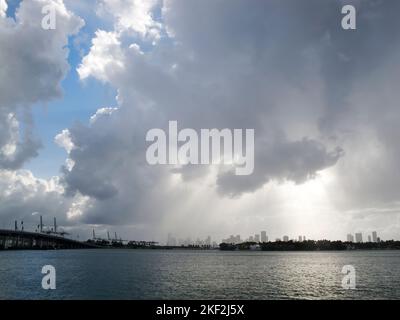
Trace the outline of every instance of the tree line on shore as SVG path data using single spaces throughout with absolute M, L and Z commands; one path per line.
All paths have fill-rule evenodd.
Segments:
M 400 241 L 391 240 L 378 242 L 366 242 L 360 243 L 324 240 L 307 240 L 302 242 L 288 241 L 265 242 L 261 243 L 253 242 L 244 242 L 239 244 L 221 243 L 219 246 L 221 250 L 251 250 L 274 251 L 313 251 L 336 250 L 400 250 Z

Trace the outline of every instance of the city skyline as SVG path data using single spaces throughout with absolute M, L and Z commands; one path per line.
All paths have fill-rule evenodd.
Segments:
M 226 238 L 221 238 L 221 243 L 227 243 L 238 244 L 246 242 L 257 242 L 255 243 L 269 242 L 274 241 L 267 234 L 268 233 L 264 230 L 259 233 L 256 233 L 247 237 L 242 238 L 240 234 L 233 235 L 233 234 Z M 185 245 L 183 246 L 192 245 L 213 245 L 219 244 L 218 241 L 213 241 L 211 236 L 207 236 L 206 240 L 202 240 L 201 237 L 197 237 L 195 240 L 190 237 L 182 238 L 175 238 L 170 232 L 168 235 L 168 239 L 166 242 L 167 245 L 176 246 Z M 355 232 L 354 234 L 348 233 L 345 238 L 347 242 L 361 243 L 368 242 L 376 243 L 383 240 L 377 236 L 377 231 L 372 231 L 371 234 L 367 234 L 368 241 L 364 241 L 363 234 L 362 232 Z M 275 243 L 277 241 L 287 242 L 291 241 L 296 242 L 303 242 L 309 240 L 315 241 L 320 240 L 326 240 L 341 241 L 344 239 L 329 239 L 323 238 L 316 239 L 308 238 L 303 235 L 295 236 L 291 237 L 287 235 L 282 236 L 274 239 Z M 394 238 L 389 240 L 395 240 Z

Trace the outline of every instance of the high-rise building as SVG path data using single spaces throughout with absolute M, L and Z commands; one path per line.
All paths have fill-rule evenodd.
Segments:
M 371 235 L 368 235 L 368 242 L 371 242 Z
M 362 237 L 362 233 L 356 233 L 355 236 L 356 243 L 361 243 L 363 242 Z
M 255 242 L 259 243 L 260 241 L 260 235 L 258 234 L 256 234 L 254 238 L 255 240 Z
M 285 235 L 284 237 L 283 235 L 283 240 L 284 242 L 288 242 L 289 241 L 289 237 Z
M 298 238 L 299 240 L 297 241 L 302 242 L 302 236 L 299 236 Z
M 249 242 L 254 242 L 254 237 L 252 236 L 249 237 Z
M 193 244 L 193 243 L 190 237 L 187 237 L 184 243 L 185 246 L 188 246 Z
M 378 242 L 377 239 L 377 233 L 378 232 L 374 231 L 372 233 L 372 241 L 374 242 Z
M 167 245 L 170 246 L 176 246 L 177 244 L 176 238 L 173 237 L 172 234 L 168 234 Z
M 230 237 L 226 239 L 222 239 L 222 242 L 225 243 L 233 244 L 237 244 L 242 242 L 240 236 L 241 235 L 235 235 L 237 236 L 231 235 L 230 236 Z
M 306 241 L 306 237 L 304 235 L 303 237 L 303 241 Z
M 347 234 L 347 241 L 350 242 L 354 242 L 354 236 L 351 234 Z
M 266 233 L 266 231 L 261 231 L 261 242 L 267 242 L 268 240 Z

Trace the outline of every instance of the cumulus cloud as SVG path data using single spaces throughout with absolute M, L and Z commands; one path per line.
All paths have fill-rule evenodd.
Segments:
M 8 7 L 6 0 L 0 0 L 0 17 L 4 17 L 6 16 L 6 12 Z
M 25 219 L 34 211 L 51 217 L 58 216 L 60 223 L 67 223 L 65 214 L 70 206 L 69 201 L 63 195 L 63 188 L 58 181 L 58 177 L 47 180 L 35 177 L 30 170 L 18 170 L 30 159 L 37 156 L 41 144 L 34 134 L 34 126 L 31 115 L 31 107 L 37 103 L 45 103 L 56 98 L 60 98 L 62 93 L 60 84 L 70 68 L 67 62 L 68 51 L 66 47 L 69 36 L 76 34 L 83 25 L 83 21 L 65 8 L 62 0 L 38 0 L 22 1 L 15 15 L 15 20 L 6 16 L 7 2 L 0 0 L 0 7 L 0 79 L 0 210 L 1 220 L 10 222 L 16 219 Z M 56 11 L 57 24 L 55 30 L 43 30 L 41 24 L 43 17 L 42 8 L 49 4 L 53 5 Z
M 65 149 L 68 154 L 71 152 L 74 147 L 74 145 L 71 139 L 69 131 L 66 129 L 65 129 L 55 137 L 55 142 L 61 147 Z
M 90 53 L 84 57 L 81 66 L 77 69 L 81 79 L 85 79 L 90 76 L 92 76 L 102 81 L 107 81 L 108 77 L 107 74 L 114 73 L 123 68 L 122 54 L 120 44 L 121 44 L 116 33 L 114 32 L 108 32 L 101 30 L 97 30 L 91 46 Z
M 207 218 L 216 213 L 217 203 L 225 202 L 224 197 L 233 197 L 230 208 L 250 193 L 259 198 L 266 185 L 294 183 L 301 185 L 318 178 L 320 173 L 328 169 L 341 173 L 335 180 L 335 188 L 341 191 L 346 184 L 351 192 L 358 193 L 346 182 L 347 170 L 359 170 L 357 160 L 363 157 L 366 146 L 357 144 L 366 131 L 359 113 L 373 114 L 380 103 L 370 98 L 368 103 L 358 95 L 359 101 L 354 101 L 356 83 L 371 94 L 376 84 L 374 73 L 380 73 L 382 82 L 393 86 L 396 81 L 386 80 L 386 59 L 398 52 L 398 41 L 391 36 L 390 30 L 398 30 L 398 21 L 392 14 L 398 5 L 394 3 L 354 2 L 359 12 L 357 32 L 344 32 L 341 28 L 341 3 L 336 1 L 312 1 L 260 2 L 250 7 L 243 1 L 218 2 L 214 1 L 179 1 L 169 0 L 163 2 L 161 22 L 170 39 L 143 53 L 135 37 L 122 39 L 116 36 L 121 25 L 121 16 L 115 15 L 117 24 L 108 36 L 120 40 L 96 42 L 101 31 L 97 33 L 90 52 L 78 70 L 83 78 L 91 76 L 109 83 L 118 89 L 118 108 L 99 121 L 94 121 L 88 126 L 76 126 L 69 129 L 73 143 L 78 147 L 69 154 L 75 165 L 71 170 L 65 170 L 63 181 L 70 193 L 79 192 L 93 199 L 91 209 L 86 212 L 88 220 L 117 223 L 121 221 L 141 222 L 145 219 L 151 220 L 158 211 L 158 218 L 186 209 L 195 214 L 196 200 L 189 207 L 185 200 L 170 203 L 182 182 L 192 194 L 198 194 L 201 185 L 206 184 L 208 197 L 218 194 Z M 196 167 L 148 167 L 144 158 L 146 146 L 144 142 L 145 133 L 151 128 L 167 128 L 168 120 L 177 120 L 181 128 L 254 128 L 256 133 L 255 173 L 248 177 L 236 177 L 228 168 Z M 343 210 L 342 198 L 339 196 L 329 200 Z M 347 206 L 362 206 L 362 195 L 355 204 L 347 202 Z M 385 100 L 394 101 L 395 92 L 389 92 Z M 375 164 L 366 156 L 367 169 Z M 395 136 L 399 133 L 394 128 L 389 134 Z M 380 39 L 377 47 L 374 39 Z M 89 177 L 90 183 L 82 177 Z M 116 62 L 120 67 L 112 67 Z
M 25 122 L 26 128 L 22 138 L 20 135 L 20 126 L 15 114 L 6 112 L 0 109 L 0 146 L 2 146 L 0 150 L 0 168 L 9 169 L 17 169 L 21 167 L 27 159 L 37 156 L 37 150 L 41 145 L 39 141 L 34 136 L 32 132 L 32 126 L 30 121 Z
M 325 146 L 320 142 L 304 138 L 299 141 L 275 141 L 272 146 L 263 145 L 262 151 L 257 154 L 255 165 L 257 168 L 256 174 L 249 177 L 239 177 L 235 176 L 234 172 L 230 171 L 219 174 L 217 181 L 220 193 L 235 196 L 239 195 L 245 191 L 252 192 L 256 190 L 272 180 L 283 182 L 292 181 L 298 184 L 306 182 L 307 180 L 316 178 L 318 172 L 335 165 L 339 159 L 343 154 L 343 150 L 339 147 L 331 151 L 327 151 Z
M 117 107 L 99 108 L 87 125 L 79 123 L 72 125 L 57 136 L 55 141 L 68 151 L 68 159 L 60 178 L 60 185 L 71 204 L 65 212 L 77 223 L 149 226 L 154 229 L 161 225 L 175 229 L 201 228 L 218 232 L 217 227 L 230 222 L 226 229 L 258 227 L 266 218 L 288 224 L 294 221 L 317 236 L 316 228 L 333 235 L 344 225 L 354 227 L 355 211 L 362 212 L 364 205 L 368 210 L 398 203 L 397 163 L 400 159 L 400 150 L 396 142 L 400 134 L 397 124 L 399 113 L 397 109 L 400 42 L 396 30 L 400 30 L 400 22 L 396 14 L 400 6 L 398 2 L 349 1 L 357 7 L 357 31 L 344 31 L 341 27 L 341 1 L 260 1 L 249 6 L 245 0 L 221 1 L 177 1 L 101 0 L 97 9 L 99 18 L 112 21 L 110 30 L 103 25 L 95 32 L 90 49 L 77 70 L 82 81 L 91 77 L 117 88 Z M 228 166 L 149 166 L 146 161 L 146 132 L 153 128 L 167 129 L 169 120 L 176 120 L 180 128 L 255 129 L 255 167 L 253 175 L 239 177 L 232 174 Z M 0 141 L 4 157 L 9 156 L 15 148 L 12 119 L 4 117 L 9 138 Z M 36 85 L 27 89 L 34 92 L 19 99 L 20 103 L 32 103 L 43 98 L 34 90 Z M 54 86 L 47 90 L 47 98 L 57 96 L 60 87 Z M 15 92 L 4 90 L 5 98 L 15 102 Z M 2 19 L 2 23 L 12 28 L 13 22 Z M 295 212 L 300 205 L 302 213 L 296 220 Z M 60 58 L 60 52 L 55 49 L 50 55 Z M 315 221 L 321 223 L 312 230 Z
M 45 219 L 50 222 L 54 216 L 57 217 L 60 224 L 69 224 L 65 217 L 65 213 L 68 209 L 70 205 L 63 196 L 63 190 L 58 181 L 57 177 L 47 180 L 36 178 L 29 170 L 12 171 L 0 170 L 0 206 L 1 220 L 3 225 L 10 227 L 14 220 L 23 220 L 27 223 L 25 225 L 31 229 L 38 223 L 38 217 L 31 216 L 33 212 L 37 212 L 46 217 Z
M 26 230 L 36 230 L 39 223 L 39 216 L 42 215 L 45 226 L 53 226 L 53 217 L 57 217 L 57 223 L 66 230 L 81 230 L 78 217 L 90 207 L 90 199 L 77 193 L 74 197 L 65 197 L 64 189 L 57 176 L 47 179 L 36 178 L 30 170 L 19 170 L 15 171 L 5 170 L 0 170 L 0 215 L 1 217 L 0 228 L 13 228 L 15 219 L 19 223 L 23 220 Z
M 55 98 L 61 97 L 61 90 L 60 83 L 68 71 L 68 64 L 66 60 L 69 51 L 64 47 L 68 44 L 68 37 L 76 33 L 83 26 L 83 21 L 65 9 L 62 1 L 35 0 L 33 1 L 23 1 L 17 11 L 15 20 L 3 16 L 0 20 L 0 61 L 5 62 L 0 65 L 0 168 L 6 168 L 13 169 L 21 167 L 25 161 L 37 155 L 40 144 L 33 135 L 32 123 L 29 119 L 30 107 L 34 104 L 40 102 L 47 102 Z M 57 29 L 49 31 L 42 29 L 41 22 L 43 18 L 42 9 L 47 4 L 54 4 L 57 20 Z M 19 121 L 27 128 L 24 134 L 20 137 Z M 26 116 L 21 119 L 17 115 L 21 113 L 21 108 Z M 2 9 L 6 8 L 3 0 L 0 4 Z
M 143 39 L 157 40 L 160 38 L 161 28 L 162 28 L 161 23 L 157 22 L 154 17 L 154 10 L 156 6 L 160 4 L 160 0 L 101 0 L 98 10 L 98 14 L 101 16 L 111 15 L 115 23 L 115 30 L 119 33 L 132 31 L 137 34 Z
M 74 163 L 72 170 L 66 170 L 63 179 L 67 190 L 72 194 L 79 192 L 96 200 L 88 214 L 105 221 L 118 221 L 127 218 L 134 222 L 138 216 L 152 216 L 151 211 L 158 211 L 145 203 L 149 200 L 148 188 L 154 188 L 158 185 L 169 185 L 173 176 L 181 174 L 186 183 L 190 183 L 190 177 L 209 179 L 210 175 L 222 195 L 239 195 L 245 192 L 253 192 L 272 180 L 291 180 L 300 183 L 316 176 L 317 172 L 336 164 L 342 153 L 336 146 L 325 147 L 318 129 L 318 118 L 322 112 L 320 105 L 324 101 L 322 97 L 312 91 L 320 79 L 312 56 L 306 52 L 312 40 L 303 44 L 295 41 L 296 52 L 286 52 L 285 38 L 264 40 L 259 45 L 258 38 L 263 33 L 271 33 L 265 17 L 271 4 L 260 4 L 251 9 L 252 17 L 242 26 L 243 30 L 236 30 L 236 24 L 229 18 L 242 15 L 244 2 L 235 2 L 226 14 L 224 5 L 210 4 L 167 2 L 163 10 L 165 24 L 174 35 L 168 42 L 155 47 L 153 51 L 144 54 L 139 50 L 134 38 L 130 41 L 119 41 L 115 30 L 97 32 L 90 51 L 77 71 L 83 79 L 91 76 L 110 83 L 118 89 L 119 108 L 100 121 L 95 120 L 88 126 L 79 125 L 68 129 L 75 148 L 69 154 Z M 254 175 L 241 180 L 210 168 L 192 168 L 199 173 L 187 176 L 187 171 L 174 168 L 156 168 L 147 166 L 144 158 L 146 147 L 144 138 L 147 130 L 154 127 L 165 128 L 169 119 L 178 120 L 178 124 L 196 129 L 205 128 L 256 128 L 256 156 L 257 162 Z M 300 87 L 290 79 L 292 71 L 307 78 L 309 83 Z M 298 32 L 298 25 L 305 20 L 309 11 L 304 7 L 303 14 L 287 33 Z M 194 13 L 198 11 L 211 18 L 210 23 L 205 26 Z M 312 35 L 319 45 L 325 33 L 325 29 Z M 276 56 L 282 56 L 284 69 L 279 69 L 274 61 Z M 283 5 L 282 14 L 290 21 L 292 12 Z M 278 40 L 282 47 L 279 52 L 269 52 Z M 238 43 L 230 37 L 233 30 L 237 31 Z M 169 193 L 157 187 L 159 197 Z M 297 125 L 299 119 L 304 120 L 303 128 Z M 115 212 L 112 217 L 108 209 L 113 206 Z M 285 62 L 290 62 L 295 69 L 290 69 Z M 289 138 L 281 139 L 280 131 Z M 312 22 L 304 22 L 309 30 Z M 127 199 L 126 190 L 130 191 Z
M 68 42 L 68 36 L 75 34 L 83 26 L 83 21 L 65 9 L 61 1 L 54 1 L 57 14 L 57 29 L 50 31 L 42 29 L 41 22 L 44 16 L 41 12 L 43 6 L 54 2 L 47 0 L 22 1 L 16 13 L 16 21 L 8 19 L 1 19 L 0 42 L 1 46 L 0 55 L 1 60 L 9 62 L 1 66 L 0 86 L 1 106 L 10 108 L 20 105 L 31 105 L 40 101 L 47 101 L 61 96 L 60 82 L 68 70 L 68 64 L 66 60 L 68 53 L 66 46 Z

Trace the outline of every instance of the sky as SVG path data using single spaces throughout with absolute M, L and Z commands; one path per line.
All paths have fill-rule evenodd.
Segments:
M 365 238 L 375 230 L 382 239 L 400 239 L 400 161 L 399 128 L 400 38 L 399 2 L 394 0 L 313 0 L 257 1 L 250 5 L 244 0 L 21 0 L 0 1 L 0 228 L 11 228 L 16 219 L 34 226 L 39 212 L 49 223 L 55 215 L 61 225 L 80 239 L 90 237 L 93 227 L 99 236 L 116 230 L 124 239 L 166 241 L 169 232 L 178 238 L 204 239 L 209 235 L 217 242 L 233 233 L 246 238 L 265 229 L 270 239 L 303 235 L 310 239 L 345 240 L 348 233 L 362 232 Z M 177 121 L 180 129 L 255 129 L 255 165 L 253 175 L 237 176 L 229 165 L 150 165 L 146 161 L 146 133 L 153 128 L 167 129 L 169 121 Z M 343 30 L 341 8 L 349 3 L 356 8 L 356 30 Z M 43 7 L 50 4 L 56 9 L 56 29 L 42 29 Z

